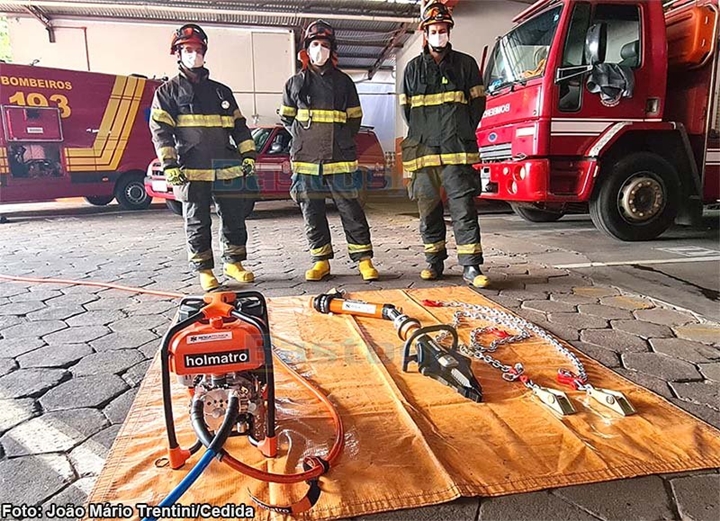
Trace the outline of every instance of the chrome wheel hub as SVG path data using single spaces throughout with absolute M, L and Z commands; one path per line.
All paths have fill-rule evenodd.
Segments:
M 618 203 L 619 208 L 625 219 L 632 222 L 643 222 L 651 220 L 663 211 L 666 203 L 663 186 L 661 182 L 654 177 L 647 174 L 640 174 L 631 178 L 625 183 L 620 191 Z

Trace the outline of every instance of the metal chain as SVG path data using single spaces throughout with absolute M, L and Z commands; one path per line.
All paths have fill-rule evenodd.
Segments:
M 516 363 L 512 366 L 504 364 L 489 354 L 487 353 L 493 353 L 502 345 L 527 339 L 530 335 L 526 331 L 522 331 L 518 334 L 494 340 L 489 346 L 485 346 L 480 342 L 479 336 L 491 329 L 491 327 L 477 328 L 471 332 L 471 345 L 459 343 L 458 348 L 460 353 L 484 362 L 492 367 L 501 371 L 503 379 L 509 382 L 513 382 L 519 380 L 527 387 L 531 389 L 540 387 L 524 374 L 524 366 L 520 363 Z M 476 317 L 471 313 L 467 311 L 456 311 L 453 316 L 453 320 L 450 325 L 457 330 L 460 326 L 464 318 L 472 319 Z M 436 341 L 440 343 L 450 336 L 450 332 L 442 331 L 436 337 Z
M 495 325 L 473 329 L 470 334 L 471 345 L 460 345 L 458 349 L 465 354 L 482 361 L 503 372 L 503 378 L 509 381 L 517 380 L 524 370 L 521 363 L 515 364 L 515 368 L 502 364 L 487 353 L 496 351 L 501 345 L 522 341 L 527 339 L 534 335 L 550 344 L 571 363 L 575 370 L 575 376 L 582 384 L 578 386 L 578 390 L 584 390 L 590 387 L 588 383 L 588 376 L 583 365 L 575 354 L 569 350 L 544 329 L 524 319 L 490 307 L 455 301 L 449 302 L 436 302 L 436 306 L 461 308 L 461 311 L 456 311 L 453 316 L 452 326 L 458 330 L 464 319 L 481 320 L 503 326 L 518 333 L 493 340 L 489 346 L 483 346 L 480 341 L 480 336 L 495 329 Z M 525 377 L 527 381 L 526 386 L 532 388 L 538 385 Z M 436 340 L 441 341 L 450 334 L 442 332 Z

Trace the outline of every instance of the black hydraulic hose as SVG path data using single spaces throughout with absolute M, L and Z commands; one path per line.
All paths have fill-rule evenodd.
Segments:
M 204 471 L 222 447 L 229 436 L 236 421 L 239 409 L 239 400 L 234 393 L 230 398 L 223 423 L 215 436 L 210 442 L 205 454 L 190 472 L 186 476 L 170 493 L 160 504 L 161 507 L 169 507 L 176 503 L 182 496 L 195 482 Z M 155 517 L 147 517 L 142 521 L 157 521 Z M 198 400 L 201 405 L 203 403 Z
M 169 328 L 163 337 L 161 345 L 161 368 L 162 390 L 164 413 L 169 446 L 170 449 L 175 449 L 179 446 L 176 434 L 172 409 L 172 402 L 169 363 L 169 344 L 173 337 L 178 333 L 201 319 L 203 314 L 198 312 Z
M 213 439 L 205 423 L 203 410 L 204 406 L 203 402 L 199 399 L 195 399 L 192 404 L 191 412 L 190 416 L 193 429 L 198 439 L 204 446 L 209 448 L 212 443 Z M 220 450 L 218 453 L 221 459 L 225 452 L 224 450 Z
M 208 449 L 216 453 L 218 453 L 229 437 L 236 422 L 239 410 L 239 398 L 235 393 L 231 393 L 225 417 L 223 422 L 220 428 L 208 447 Z

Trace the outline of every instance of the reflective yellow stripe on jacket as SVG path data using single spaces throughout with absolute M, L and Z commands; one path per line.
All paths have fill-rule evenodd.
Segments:
M 157 156 L 160 161 L 164 163 L 171 161 L 177 161 L 178 157 L 175 147 L 159 147 L 156 151 Z
M 362 118 L 363 116 L 362 108 L 359 106 L 355 107 L 348 107 L 347 110 L 347 117 L 350 118 Z
M 479 153 L 463 153 L 454 153 L 429 155 L 420 157 L 413 160 L 403 162 L 403 166 L 406 170 L 415 171 L 423 168 L 440 166 L 445 165 L 465 165 L 478 163 L 480 160 Z
M 311 121 L 315 123 L 346 123 L 348 118 L 348 113 L 346 112 L 334 110 L 299 109 L 297 113 L 296 119 L 301 122 L 306 122 Z
M 200 127 L 209 128 L 214 127 L 233 128 L 235 124 L 235 118 L 232 116 L 210 115 L 184 114 L 177 116 L 177 128 L 188 127 Z
M 357 171 L 358 167 L 358 161 L 353 161 L 349 162 L 343 162 L 327 163 L 322 165 L 322 169 L 323 175 L 337 174 L 342 173 L 351 173 Z M 295 173 L 311 175 L 319 175 L 320 171 L 320 164 L 301 162 L 292 162 L 292 168 Z
M 240 154 L 244 154 L 251 151 L 255 150 L 255 144 L 254 140 L 250 139 L 251 140 L 246 140 L 241 142 L 238 146 L 238 150 Z
M 190 181 L 209 181 L 234 179 L 243 175 L 243 171 L 240 165 L 219 169 L 194 169 L 184 168 L 182 171 Z
M 467 104 L 468 102 L 465 93 L 461 91 L 449 91 L 451 92 L 446 92 L 434 94 L 412 96 L 406 99 L 406 103 L 404 103 L 401 95 L 401 104 L 405 104 L 410 103 L 411 108 L 440 105 L 446 103 L 456 103 Z
M 485 96 L 485 88 L 483 85 L 479 85 L 470 89 L 470 99 L 474 99 Z
M 283 105 L 282 104 L 278 112 L 280 116 L 289 117 L 295 117 L 297 114 L 297 109 L 294 107 Z
M 176 126 L 176 122 L 169 113 L 161 109 L 155 108 L 151 110 L 151 119 L 159 123 L 164 123 L 171 126 Z

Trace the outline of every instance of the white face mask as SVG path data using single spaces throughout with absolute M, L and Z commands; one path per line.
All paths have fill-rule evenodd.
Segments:
M 330 49 L 323 46 L 316 42 L 313 42 L 308 49 L 308 53 L 311 61 L 314 65 L 321 67 L 326 63 L 329 58 L 331 53 Z
M 193 69 L 201 67 L 204 65 L 204 57 L 201 53 L 195 52 L 190 52 L 183 50 L 181 52 L 181 60 L 183 65 L 189 69 Z
M 446 47 L 449 41 L 449 33 L 436 33 L 434 34 L 428 34 L 428 42 L 431 47 L 438 49 L 442 49 Z

